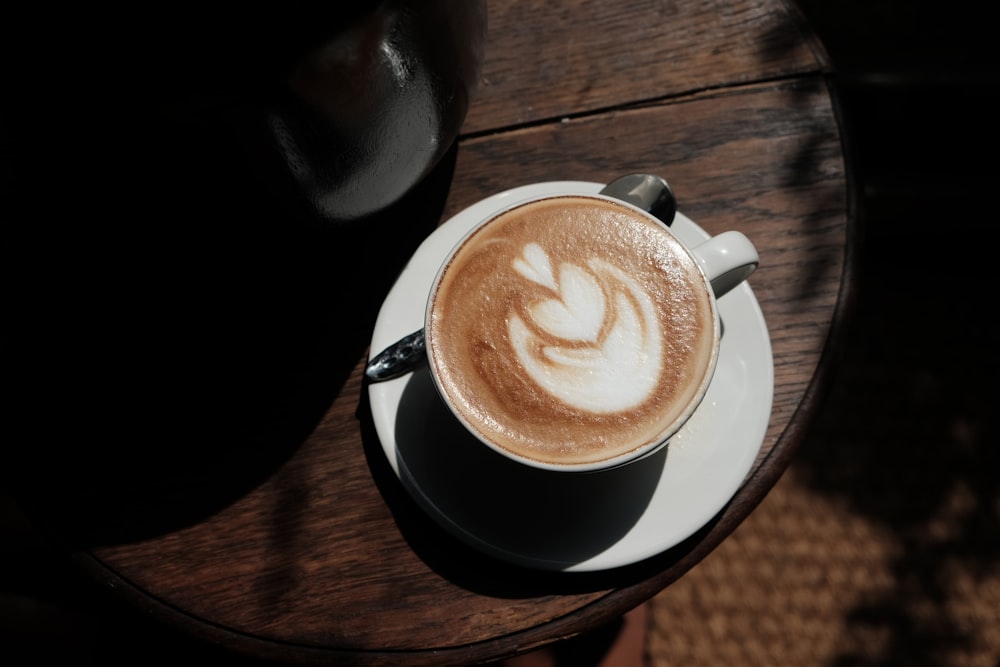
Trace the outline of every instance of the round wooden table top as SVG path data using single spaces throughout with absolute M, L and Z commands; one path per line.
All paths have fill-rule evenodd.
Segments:
M 387 214 L 412 219 L 416 241 L 453 215 L 489 195 L 527 184 L 560 179 L 601 183 L 632 171 L 658 174 L 671 181 L 682 212 L 711 234 L 738 228 L 757 244 L 762 263 L 749 282 L 765 319 L 773 358 L 774 399 L 760 450 L 747 476 L 729 503 L 703 527 L 675 547 L 620 567 L 583 572 L 553 572 L 502 562 L 459 541 L 423 511 L 393 472 L 378 441 L 362 373 L 376 311 L 403 262 L 378 262 L 379 238 L 351 250 L 364 266 L 357 272 L 365 307 L 331 318 L 343 332 L 315 362 L 322 376 L 297 408 L 307 415 L 281 434 L 244 428 L 256 438 L 229 453 L 232 478 L 217 477 L 212 501 L 173 522 L 143 524 L 144 509 L 131 518 L 134 534 L 94 541 L 77 554 L 84 565 L 142 610 L 206 639 L 258 657 L 305 664 L 462 665 L 514 655 L 599 626 L 657 594 L 706 556 L 754 509 L 786 468 L 815 411 L 850 291 L 853 202 L 826 56 L 793 6 L 781 0 L 698 0 L 683 2 L 558 0 L 540 3 L 488 2 L 488 35 L 480 81 L 457 146 L 423 188 Z M 253 457 L 267 437 L 285 439 L 279 455 Z M 315 309 L 345 308 L 335 296 Z

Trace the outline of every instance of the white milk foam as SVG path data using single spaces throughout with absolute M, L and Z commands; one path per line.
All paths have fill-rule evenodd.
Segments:
M 600 259 L 591 258 L 586 269 L 570 263 L 560 264 L 558 281 L 553 275 L 549 256 L 538 243 L 529 243 L 513 266 L 521 275 L 551 290 L 553 297 L 528 306 L 531 322 L 526 322 L 515 314 L 508 322 L 510 338 L 518 358 L 529 377 L 552 396 L 575 408 L 596 413 L 617 412 L 635 407 L 648 399 L 655 388 L 661 371 L 663 336 L 651 298 L 641 285 L 620 269 Z M 538 330 L 566 344 L 539 345 Z M 603 340 L 599 339 L 600 331 L 608 331 Z
M 438 386 L 457 415 L 486 442 L 526 458 L 563 465 L 602 461 L 658 442 L 693 408 L 708 382 L 718 348 L 717 321 L 705 280 L 694 260 L 663 225 L 616 202 L 581 196 L 564 196 L 518 205 L 469 234 L 452 256 L 429 303 L 426 327 L 429 360 Z

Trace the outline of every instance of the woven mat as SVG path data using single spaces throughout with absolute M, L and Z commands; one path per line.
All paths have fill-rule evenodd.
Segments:
M 779 483 L 765 502 L 724 544 L 677 583 L 652 600 L 648 647 L 653 667 L 683 666 L 941 665 L 1000 666 L 1000 573 L 994 553 L 991 563 L 975 552 L 974 537 L 966 533 L 976 501 L 972 488 L 958 484 L 942 497 L 938 510 L 919 523 L 895 527 L 859 514 L 847 501 L 815 492 L 795 469 Z

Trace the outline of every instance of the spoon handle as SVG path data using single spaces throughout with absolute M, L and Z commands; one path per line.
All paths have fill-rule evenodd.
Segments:
M 372 381 L 381 381 L 393 379 L 410 371 L 414 366 L 423 361 L 426 357 L 424 330 L 420 329 L 404 337 L 375 356 L 367 363 L 365 370 L 365 376 Z

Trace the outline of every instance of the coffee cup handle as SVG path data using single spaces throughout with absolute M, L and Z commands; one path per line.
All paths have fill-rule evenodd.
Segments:
M 696 246 L 691 249 L 710 282 L 716 297 L 719 298 L 746 280 L 759 266 L 759 255 L 753 243 L 740 231 L 731 230 L 719 234 Z

